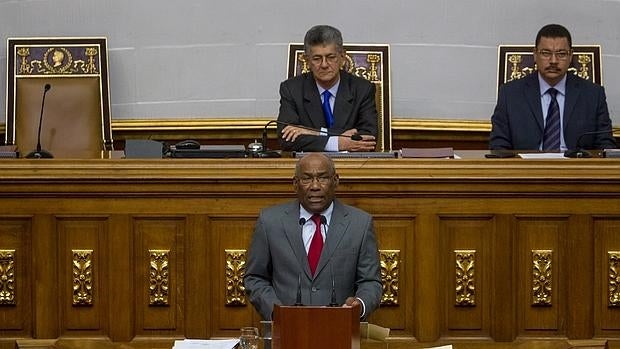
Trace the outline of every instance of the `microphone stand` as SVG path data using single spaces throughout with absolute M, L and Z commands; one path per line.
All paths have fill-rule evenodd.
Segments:
M 583 149 L 582 144 L 582 140 L 584 136 L 596 135 L 601 134 L 613 132 L 613 129 L 607 129 L 605 130 L 593 131 L 582 133 L 578 138 L 576 142 L 576 149 L 569 149 L 564 152 L 564 156 L 570 158 L 591 158 L 592 154 L 587 150 Z
M 43 96 L 41 105 L 40 118 L 38 128 L 38 136 L 36 150 L 31 152 L 26 155 L 26 158 L 53 158 L 53 155 L 49 152 L 45 150 L 42 150 L 41 141 L 41 134 L 42 120 L 44 109 L 46 94 L 50 90 L 51 86 L 50 84 L 45 84 L 44 89 Z
M 277 158 L 281 157 L 281 155 L 278 151 L 272 150 L 268 150 L 267 147 L 267 134 L 268 126 L 274 123 L 278 124 L 278 120 L 270 120 L 264 127 L 262 137 L 262 149 L 260 152 L 256 153 L 258 157 L 263 158 Z

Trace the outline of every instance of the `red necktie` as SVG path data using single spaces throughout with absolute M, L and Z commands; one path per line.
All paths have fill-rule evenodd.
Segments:
M 311 272 L 313 276 L 314 276 L 320 257 L 324 242 L 321 232 L 321 215 L 315 214 L 310 218 L 315 224 L 316 228 L 313 236 L 311 242 L 308 253 L 308 260 Z

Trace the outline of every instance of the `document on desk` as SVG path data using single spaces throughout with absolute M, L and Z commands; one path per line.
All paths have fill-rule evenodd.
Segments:
M 567 159 L 569 158 L 565 157 L 563 153 L 520 153 L 517 155 L 523 159 Z
M 189 339 L 183 340 L 176 340 L 173 345 L 172 349 L 231 349 L 236 347 L 240 340 L 236 339 L 208 340 L 207 340 Z

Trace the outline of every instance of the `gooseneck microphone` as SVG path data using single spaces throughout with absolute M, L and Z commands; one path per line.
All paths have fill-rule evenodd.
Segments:
M 265 125 L 263 130 L 261 143 L 262 147 L 262 151 L 258 153 L 258 156 L 262 158 L 274 158 L 281 157 L 281 154 L 276 151 L 270 150 L 267 147 L 267 136 L 268 126 L 269 126 L 274 123 L 280 123 L 276 120 L 271 120 Z
M 43 114 L 44 110 L 45 100 L 47 92 L 51 89 L 51 84 L 45 84 L 44 89 L 41 106 L 40 116 L 38 128 L 38 134 L 36 150 L 31 152 L 26 155 L 26 158 L 53 158 L 53 155 L 49 152 L 45 150 L 42 150 L 41 141 L 41 131 Z
M 302 300 L 301 287 L 301 271 L 298 275 L 298 284 L 296 298 L 295 306 L 303 306 Z
M 338 307 L 339 305 L 337 302 L 335 284 L 335 280 L 333 272 L 333 266 L 330 262 L 331 281 L 332 285 L 331 286 L 331 299 L 329 305 L 331 307 Z
M 298 275 L 298 281 L 296 299 L 295 306 L 303 306 L 302 300 L 301 287 L 301 271 Z M 306 218 L 301 217 L 299 220 L 299 224 L 302 230 L 306 222 Z
M 576 149 L 569 149 L 564 152 L 564 156 L 570 158 L 591 158 L 592 154 L 587 150 L 583 149 L 582 145 L 582 141 L 585 136 L 589 136 L 613 132 L 613 129 L 609 129 L 596 131 L 585 132 L 580 135 L 577 139 L 576 144 Z

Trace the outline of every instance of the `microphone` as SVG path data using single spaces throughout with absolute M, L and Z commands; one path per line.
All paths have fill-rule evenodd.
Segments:
M 580 135 L 577 139 L 576 144 L 576 149 L 569 149 L 564 152 L 564 156 L 570 158 L 591 158 L 592 154 L 587 150 L 583 149 L 581 141 L 585 136 L 601 134 L 613 132 L 613 129 L 609 129 L 596 131 L 585 132 Z
M 298 285 L 296 299 L 295 306 L 303 306 L 302 300 L 301 289 L 301 273 L 299 273 L 298 276 Z
M 302 300 L 301 289 L 301 271 L 298 275 L 298 281 L 296 299 L 295 306 L 303 306 Z M 299 220 L 299 224 L 302 230 L 306 222 L 306 218 L 301 217 Z
M 277 152 L 272 150 L 268 150 L 267 145 L 267 136 L 268 126 L 269 126 L 274 123 L 280 123 L 279 121 L 275 120 L 270 120 L 264 127 L 262 134 L 262 141 L 261 139 L 262 150 L 256 154 L 258 155 L 256 156 L 263 158 L 276 158 L 281 157 L 281 154 Z M 301 220 L 300 223 L 301 225 Z
M 49 152 L 45 150 L 42 150 L 41 143 L 41 132 L 43 113 L 44 112 L 45 98 L 47 93 L 51 88 L 51 84 L 45 84 L 44 89 L 41 106 L 40 117 L 38 128 L 38 137 L 36 149 L 26 155 L 26 158 L 53 158 L 53 155 Z
M 338 307 L 339 305 L 337 302 L 335 284 L 335 280 L 333 270 L 333 266 L 330 262 L 331 287 L 331 297 L 329 305 L 331 307 Z M 321 224 L 323 227 L 323 231 L 326 232 L 327 220 L 325 216 L 321 214 L 320 219 Z
M 330 307 L 338 307 L 339 305 L 336 300 L 335 280 L 333 272 L 333 266 L 330 262 L 331 281 L 332 283 L 331 296 L 331 300 L 329 304 Z

